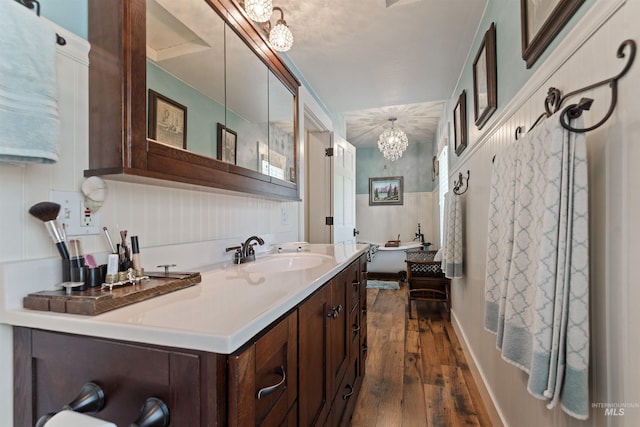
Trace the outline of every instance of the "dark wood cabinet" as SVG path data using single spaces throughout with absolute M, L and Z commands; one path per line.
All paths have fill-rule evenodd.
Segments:
M 231 355 L 159 346 L 18 327 L 14 327 L 14 427 L 32 427 L 42 415 L 60 410 L 75 397 L 86 382 L 93 381 L 104 389 L 107 404 L 97 416 L 121 425 L 128 425 L 136 419 L 145 400 L 152 396 L 162 399 L 170 409 L 171 426 L 331 426 L 348 425 L 361 385 L 366 354 L 366 305 L 366 258 L 358 258 L 310 296 Z
M 286 181 L 210 157 L 161 143 L 147 137 L 147 91 L 146 0 L 88 0 L 88 38 L 91 44 L 89 74 L 89 168 L 84 172 L 84 176 L 99 176 L 109 179 L 185 188 L 208 187 L 264 195 L 277 198 L 300 200 L 295 177 L 297 165 L 294 138 L 294 160 L 291 166 L 294 172 L 291 180 Z M 206 0 L 217 13 L 247 44 L 247 48 L 261 60 L 293 96 L 293 110 L 297 111 L 299 81 L 276 52 L 269 45 L 261 32 L 243 14 L 231 0 Z
M 361 258 L 352 263 L 324 287 L 318 291 L 299 307 L 299 381 L 299 426 L 319 426 L 323 425 L 336 426 L 348 423 L 359 391 L 363 370 L 363 358 L 366 354 L 362 350 L 361 331 L 366 328 L 361 316 L 360 305 L 362 290 L 366 285 L 362 278 L 366 273 L 362 272 L 362 267 L 366 268 L 366 256 L 363 263 Z

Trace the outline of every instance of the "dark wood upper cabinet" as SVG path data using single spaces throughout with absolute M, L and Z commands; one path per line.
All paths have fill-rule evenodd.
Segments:
M 264 65 L 264 79 L 272 94 L 278 93 L 272 88 L 280 87 L 278 99 L 291 102 L 291 123 L 285 132 L 292 144 L 282 143 L 282 132 L 272 130 L 272 125 L 277 118 L 277 107 L 270 98 L 264 108 L 268 113 L 268 122 L 260 125 L 268 130 L 267 141 L 263 141 L 237 129 L 239 118 L 228 106 L 229 98 L 221 101 L 222 118 L 214 119 L 166 93 L 162 94 L 180 106 L 187 106 L 183 114 L 188 115 L 189 131 L 185 150 L 181 143 L 163 142 L 149 138 L 147 127 L 152 125 L 147 114 L 147 97 L 149 89 L 161 93 L 163 88 L 148 86 L 149 77 L 147 51 L 147 0 L 88 0 L 90 55 L 89 78 L 89 166 L 84 176 L 100 176 L 104 178 L 184 188 L 216 188 L 283 199 L 299 200 L 297 181 L 298 168 L 297 155 L 297 109 L 299 82 L 279 56 L 268 44 L 262 33 L 232 0 L 196 0 L 195 5 L 212 9 L 211 16 L 222 23 L 221 43 L 226 43 L 233 38 L 239 38 L 247 52 Z M 224 125 L 236 139 L 237 156 L 217 158 L 219 140 L 216 123 Z M 211 135 L 191 131 L 199 116 L 205 116 L 213 123 L 205 130 Z M 242 161 L 242 143 L 251 146 L 253 158 Z M 286 146 L 281 154 L 271 139 L 276 140 L 275 134 L 281 137 L 279 146 Z M 223 85 L 228 85 L 230 70 L 225 70 Z M 241 94 L 248 102 L 255 101 L 251 94 Z M 190 149 L 197 145 L 208 147 L 204 150 Z M 228 142 L 233 149 L 234 140 Z

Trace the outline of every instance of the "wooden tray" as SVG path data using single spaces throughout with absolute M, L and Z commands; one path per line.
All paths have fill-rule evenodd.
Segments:
M 27 295 L 23 300 L 24 308 L 35 310 L 87 315 L 96 315 L 157 296 L 165 294 L 194 285 L 201 282 L 201 273 L 171 273 L 165 276 L 161 273 L 157 275 L 150 274 L 150 279 L 137 284 L 110 289 L 97 287 L 88 289 L 84 291 L 73 291 L 68 295 L 65 290 L 57 290 L 41 291 Z

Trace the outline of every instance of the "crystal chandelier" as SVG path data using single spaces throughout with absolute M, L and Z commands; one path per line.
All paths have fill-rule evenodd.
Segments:
M 391 128 L 386 130 L 379 136 L 378 143 L 378 148 L 385 158 L 394 161 L 402 156 L 408 145 L 408 140 L 406 134 L 401 130 L 394 129 L 394 122 L 398 119 L 394 117 L 388 119 L 391 123 Z
M 260 22 L 268 22 L 272 14 L 272 0 L 244 0 L 244 8 L 247 14 L 253 21 Z
M 292 33 L 284 19 L 284 15 L 282 9 L 278 7 L 274 7 L 273 10 L 277 10 L 280 12 L 281 16 L 274 27 L 268 30 L 269 38 L 269 42 L 276 51 L 283 52 L 290 50 L 293 44 L 293 37 Z

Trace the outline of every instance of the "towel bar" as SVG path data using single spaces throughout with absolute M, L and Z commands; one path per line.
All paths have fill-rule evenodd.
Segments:
M 35 9 L 36 15 L 40 17 L 40 4 L 38 0 L 14 0 L 17 2 L 31 10 Z M 63 37 L 56 33 L 56 43 L 62 46 L 66 45 L 66 39 Z
M 63 406 L 62 410 L 69 410 L 81 413 L 98 412 L 104 408 L 105 400 L 104 392 L 101 387 L 94 382 L 87 382 L 81 389 L 78 395 L 70 403 Z M 35 426 L 36 427 L 43 427 L 57 412 L 49 413 L 39 418 Z

